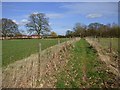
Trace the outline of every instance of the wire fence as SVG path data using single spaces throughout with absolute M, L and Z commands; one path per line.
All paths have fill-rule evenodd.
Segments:
M 93 40 L 97 42 L 105 49 L 110 53 L 114 53 L 118 54 L 118 38 L 93 38 Z
M 106 65 L 108 69 L 109 67 L 109 71 L 115 75 L 117 77 L 114 79 L 118 81 L 118 87 L 120 85 L 119 80 L 120 80 L 120 76 L 119 61 L 120 61 L 119 56 L 117 53 L 117 52 L 118 51 L 114 52 L 113 45 L 119 42 L 116 40 L 116 43 L 114 39 L 115 38 L 89 38 L 91 37 L 85 39 L 92 45 L 90 46 L 92 46 L 97 50 L 100 60 L 104 62 Z
M 58 44 L 49 48 L 46 49 L 42 51 L 41 48 L 41 43 L 39 43 L 38 48 L 38 53 L 36 54 L 34 54 L 29 57 L 19 61 L 14 62 L 16 63 L 11 64 L 5 69 L 3 70 L 2 79 L 2 87 L 9 88 L 25 88 L 44 87 L 44 84 L 46 87 L 46 83 L 43 83 L 46 81 L 49 88 L 49 84 L 50 80 L 52 82 L 54 81 L 49 77 L 52 75 L 60 68 L 62 67 L 65 58 L 67 57 L 69 49 L 73 47 L 73 45 L 75 42 L 80 40 L 80 38 L 74 38 L 62 43 L 58 40 Z

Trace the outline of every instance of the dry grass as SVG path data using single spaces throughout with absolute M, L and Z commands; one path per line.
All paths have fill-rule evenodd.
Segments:
M 55 82 L 53 81 L 54 77 L 50 77 L 55 75 L 52 75 L 58 70 L 58 66 L 60 68 L 62 68 L 62 65 L 64 65 L 64 59 L 68 57 L 67 56 L 66 54 L 69 52 L 67 52 L 70 48 L 74 42 L 78 41 L 80 39 L 76 39 L 66 42 L 62 43 L 58 45 L 53 46 L 44 50 L 39 54 L 41 54 L 40 61 L 40 65 L 39 63 L 38 54 L 34 54 L 29 57 L 19 61 L 17 61 L 7 66 L 8 67 L 3 69 L 2 80 L 2 87 L 7 88 L 32 88 L 37 87 L 35 88 L 44 87 L 53 87 Z M 48 83 L 51 82 L 51 84 Z M 38 71 L 39 70 L 41 71 Z
M 107 53 L 109 52 L 105 49 L 104 48 L 103 46 L 102 46 L 97 42 L 90 38 L 86 38 L 86 39 L 90 44 L 91 45 L 97 50 L 98 54 L 99 57 L 102 62 L 106 64 L 106 69 L 108 74 L 109 72 L 110 77 L 114 79 L 114 84 L 116 85 L 112 87 L 119 87 L 120 83 L 119 82 L 120 73 L 118 67 L 118 60 L 119 60 L 117 55 L 112 53 Z M 111 82 L 112 84 L 112 81 Z
M 86 38 L 86 39 L 97 51 L 100 58 L 104 62 L 107 64 L 108 67 L 111 67 L 111 69 L 114 74 L 118 75 L 120 73 L 118 72 L 117 67 L 118 66 L 117 60 L 111 60 L 115 58 L 117 59 L 117 56 L 116 57 L 112 57 L 110 53 L 106 52 L 106 50 L 100 44 L 89 38 Z M 113 67 L 114 65 L 115 67 Z M 113 67 L 113 68 L 112 67 Z

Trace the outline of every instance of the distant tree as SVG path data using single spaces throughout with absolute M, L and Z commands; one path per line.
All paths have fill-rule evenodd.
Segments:
M 118 38 L 120 38 L 120 27 L 119 24 L 117 30 L 118 28 Z
M 79 36 L 83 37 L 87 36 L 100 37 L 120 37 L 120 26 L 118 24 L 112 23 L 114 24 L 108 24 L 106 25 L 99 23 L 94 22 L 96 23 L 91 23 L 87 26 L 80 23 L 76 23 L 74 27 L 73 26 L 73 31 L 69 31 L 69 29 L 66 33 L 66 35 L 71 35 L 71 32 L 73 36 Z
M 81 36 L 81 37 L 85 36 L 86 26 L 80 23 L 76 23 L 73 29 L 74 31 L 74 36 Z
M 119 33 L 118 30 L 120 30 L 118 25 L 114 23 L 113 23 L 111 28 L 111 32 L 110 32 L 112 37 L 119 37 Z
M 35 13 L 37 14 L 32 14 L 29 16 L 29 20 L 27 21 L 30 21 L 26 24 L 26 28 L 27 27 L 29 32 L 31 33 L 36 32 L 39 37 L 40 37 L 41 33 L 43 35 L 49 32 L 50 32 L 50 27 L 48 19 L 44 13 Z
M 6 39 L 7 36 L 12 37 L 10 36 L 15 36 L 18 32 L 19 34 L 18 25 L 10 19 L 4 18 L 3 17 L 0 21 L 0 25 L 2 25 L 2 32 L 1 30 L 2 37 L 3 35 Z
M 23 34 L 19 32 L 20 33 L 18 33 L 14 36 L 18 37 L 16 36 L 22 36 Z
M 72 37 L 74 32 L 69 30 L 67 30 L 66 33 L 66 37 Z
M 58 35 L 58 38 L 66 38 L 66 36 L 62 35 Z
M 88 26 L 88 28 L 90 36 L 95 36 L 99 35 L 100 36 L 101 35 L 99 31 L 102 26 L 103 28 L 103 24 L 98 23 L 94 22 L 96 23 L 90 23 Z
M 52 31 L 50 35 L 53 37 L 57 37 L 57 33 L 53 31 Z

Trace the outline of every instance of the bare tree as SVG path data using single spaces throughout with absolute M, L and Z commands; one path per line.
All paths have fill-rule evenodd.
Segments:
M 53 37 L 57 37 L 57 33 L 53 31 L 52 31 L 50 35 Z
M 48 19 L 45 15 L 44 13 L 35 13 L 37 14 L 32 14 L 29 16 L 29 20 L 27 21 L 30 21 L 26 24 L 26 28 L 27 27 L 29 32 L 32 33 L 37 33 L 37 34 L 39 37 L 40 39 L 40 35 L 43 34 L 43 35 L 49 32 L 50 32 L 50 26 L 48 20 Z
M 80 23 L 76 23 L 73 29 L 74 31 L 75 36 L 79 36 L 84 37 L 85 32 L 86 28 L 86 26 L 85 25 Z
M 2 31 L 1 32 L 2 36 L 6 38 L 7 36 L 12 37 L 10 36 L 15 36 L 15 34 L 19 33 L 18 26 L 17 24 L 10 19 L 5 18 L 1 18 L 3 19 L 0 19 L 0 25 L 2 25 Z
M 66 33 L 67 38 L 68 37 L 72 37 L 74 33 L 73 31 L 67 30 Z

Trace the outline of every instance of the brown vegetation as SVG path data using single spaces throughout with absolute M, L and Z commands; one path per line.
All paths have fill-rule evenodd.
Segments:
M 68 52 L 70 48 L 71 48 L 73 43 L 79 40 L 79 38 L 78 38 L 76 39 L 75 39 L 62 43 L 58 45 L 56 45 L 45 50 L 41 52 L 40 53 L 40 58 L 37 57 L 39 56 L 38 54 L 34 54 L 27 58 L 19 61 L 14 62 L 16 63 L 11 64 L 6 68 L 3 69 L 3 72 L 2 77 L 3 75 L 2 82 L 3 83 L 2 86 L 4 88 L 29 88 L 38 87 L 36 88 L 45 87 L 54 87 L 54 83 L 56 82 L 54 76 L 58 70 L 59 69 L 61 69 L 65 64 L 66 60 L 69 55 Z M 38 72 L 38 68 L 40 68 L 40 73 Z M 40 61 L 40 65 L 39 63 Z M 52 83 L 49 83 L 50 82 Z

